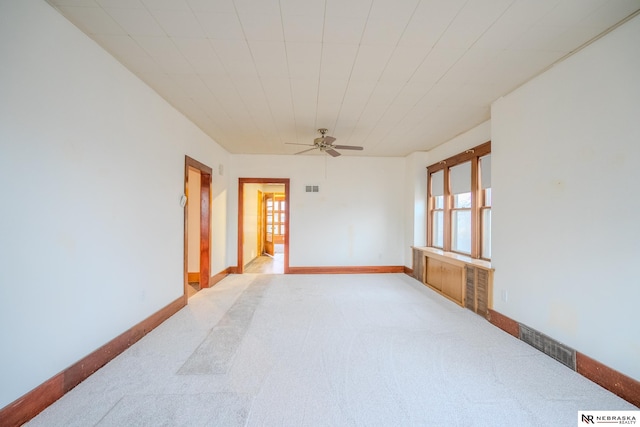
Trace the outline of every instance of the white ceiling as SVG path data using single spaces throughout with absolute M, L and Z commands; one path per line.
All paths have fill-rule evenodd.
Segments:
M 321 126 L 338 139 L 336 144 L 364 146 L 364 151 L 346 152 L 372 156 L 404 156 L 415 151 L 428 150 L 490 118 L 491 103 L 640 9 L 640 0 L 46 0 L 232 154 L 292 154 L 303 148 L 285 142 L 311 143 Z

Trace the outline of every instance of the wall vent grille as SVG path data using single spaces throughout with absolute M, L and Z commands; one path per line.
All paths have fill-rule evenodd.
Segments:
M 310 193 L 318 193 L 319 191 L 319 186 L 317 185 L 306 185 L 305 188 L 305 192 Z
M 465 286 L 465 307 L 475 312 L 476 310 L 476 300 L 475 277 L 475 267 L 465 266 L 465 273 L 466 277 Z
M 465 307 L 486 318 L 488 314 L 490 294 L 490 272 L 485 269 L 467 265 L 465 268 L 465 298 L 464 303 Z
M 476 269 L 477 273 L 476 285 L 477 299 L 477 303 L 476 312 L 480 315 L 485 317 L 488 315 L 489 297 L 489 271 L 482 269 Z
M 424 282 L 424 262 L 425 258 L 420 251 L 415 251 L 414 249 L 413 254 L 413 277 L 421 282 Z
M 573 370 L 576 370 L 576 355 L 574 350 L 547 336 L 520 323 L 520 339 L 530 345 Z

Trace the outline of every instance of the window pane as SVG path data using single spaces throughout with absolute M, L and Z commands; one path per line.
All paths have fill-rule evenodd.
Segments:
M 440 196 L 444 194 L 444 170 L 439 171 L 431 174 L 431 196 Z
M 489 154 L 480 158 L 479 161 L 481 186 L 482 189 L 491 188 L 491 154 Z
M 491 188 L 488 188 L 484 190 L 484 206 L 492 206 L 492 195 Z
M 444 196 L 438 196 L 434 197 L 434 208 L 437 209 L 444 209 Z
M 481 258 L 491 259 L 491 209 L 483 209 L 481 221 L 482 221 L 481 228 L 482 232 L 481 253 Z
M 471 210 L 462 210 L 452 212 L 452 249 L 455 251 L 470 254 L 471 252 Z
M 437 211 L 433 213 L 433 237 L 432 246 L 442 248 L 444 240 L 444 211 Z
M 454 195 L 454 208 L 471 208 L 471 194 L 472 193 L 468 192 L 467 193 L 455 194 Z
M 471 162 L 466 162 L 449 168 L 450 174 L 449 173 L 450 189 L 452 194 L 466 193 L 471 191 Z

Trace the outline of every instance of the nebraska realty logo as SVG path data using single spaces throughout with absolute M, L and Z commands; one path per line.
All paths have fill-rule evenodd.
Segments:
M 640 411 L 578 411 L 578 426 L 605 424 L 632 425 L 639 425 L 640 415 Z

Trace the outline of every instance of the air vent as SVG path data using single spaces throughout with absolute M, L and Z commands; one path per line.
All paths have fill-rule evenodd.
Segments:
M 475 312 L 476 310 L 476 300 L 475 277 L 475 267 L 465 266 L 466 279 L 465 284 L 466 288 L 465 297 L 465 307 Z
M 465 307 L 486 318 L 488 314 L 490 287 L 490 274 L 488 270 L 467 265 L 465 267 Z
M 317 185 L 306 185 L 305 188 L 305 192 L 310 193 L 318 193 L 319 191 L 319 186 Z
M 549 337 L 541 333 L 522 324 L 520 324 L 520 339 L 525 342 L 573 370 L 576 370 L 576 359 L 575 350 L 572 349 Z
M 476 269 L 477 273 L 476 287 L 477 297 L 477 301 L 476 312 L 484 317 L 488 316 L 489 296 L 489 271 L 482 269 Z

